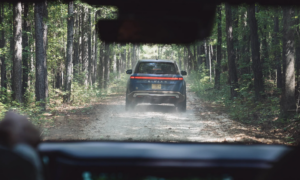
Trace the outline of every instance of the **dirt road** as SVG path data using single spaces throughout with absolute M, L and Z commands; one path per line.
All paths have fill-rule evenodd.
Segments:
M 69 140 L 73 139 L 78 140 L 112 140 L 147 141 L 182 142 L 182 141 L 197 142 L 222 142 L 226 141 L 231 142 L 243 142 L 247 141 L 269 143 L 281 143 L 278 138 L 264 135 L 259 132 L 255 132 L 249 127 L 228 118 L 227 114 L 218 112 L 218 113 L 208 110 L 193 92 L 188 92 L 187 110 L 185 113 L 177 112 L 176 108 L 172 105 L 159 105 L 141 104 L 135 107 L 135 109 L 130 111 L 125 111 L 125 95 L 120 95 L 110 96 L 94 107 L 93 111 L 83 116 L 74 114 L 61 120 L 57 120 L 55 127 L 47 129 L 44 135 L 44 140 Z

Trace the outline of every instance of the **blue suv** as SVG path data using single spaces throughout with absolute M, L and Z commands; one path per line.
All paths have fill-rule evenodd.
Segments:
M 126 73 L 131 75 L 127 83 L 126 96 L 126 110 L 132 108 L 139 103 L 146 103 L 157 104 L 166 103 L 173 104 L 177 107 L 179 111 L 186 111 L 186 84 L 183 78 L 184 75 L 187 75 L 186 71 L 180 71 L 176 62 L 177 61 L 165 60 L 139 60 L 133 70 L 127 70 Z

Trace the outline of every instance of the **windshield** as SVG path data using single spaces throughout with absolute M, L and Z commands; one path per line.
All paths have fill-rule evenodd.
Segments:
M 113 20 L 118 18 L 118 8 L 113 6 L 94 6 L 78 1 L 63 3 L 50 1 L 46 3 L 0 3 L 0 57 L 1 63 L 0 116 L 1 120 L 7 111 L 12 109 L 26 115 L 32 123 L 40 129 L 40 136 L 45 140 L 74 140 L 176 142 L 239 142 L 247 144 L 263 143 L 297 145 L 300 139 L 299 134 L 300 41 L 299 36 L 299 10 L 295 7 L 282 7 L 240 4 L 235 6 L 228 4 L 217 5 L 213 28 L 209 37 L 189 44 L 106 43 L 100 40 L 96 26 L 98 20 Z M 177 38 L 165 31 L 158 30 L 162 37 Z M 180 21 L 186 21 L 187 16 L 183 15 Z M 163 11 L 155 17 L 165 15 Z
M 172 63 L 165 63 L 147 62 L 142 62 L 138 64 L 136 69 L 136 73 L 149 74 L 178 74 L 178 70 L 177 70 L 175 65 Z

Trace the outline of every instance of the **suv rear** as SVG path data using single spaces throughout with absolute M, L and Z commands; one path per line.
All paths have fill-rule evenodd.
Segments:
M 180 71 L 177 65 L 176 61 L 166 60 L 139 60 L 135 66 L 134 70 L 127 70 L 126 73 L 131 75 L 127 83 L 126 98 L 126 110 L 133 107 L 139 103 L 146 103 L 157 104 L 166 103 L 173 104 L 177 106 L 178 110 L 185 111 L 186 109 L 186 84 L 183 78 L 183 75 L 187 75 L 185 71 Z

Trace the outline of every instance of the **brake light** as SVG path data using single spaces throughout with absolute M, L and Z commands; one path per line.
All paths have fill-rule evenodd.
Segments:
M 173 77 L 152 77 L 138 76 L 131 76 L 130 79 L 140 79 L 147 80 L 145 79 L 150 80 L 183 80 L 183 78 L 181 77 L 179 78 L 175 77 L 177 78 Z

